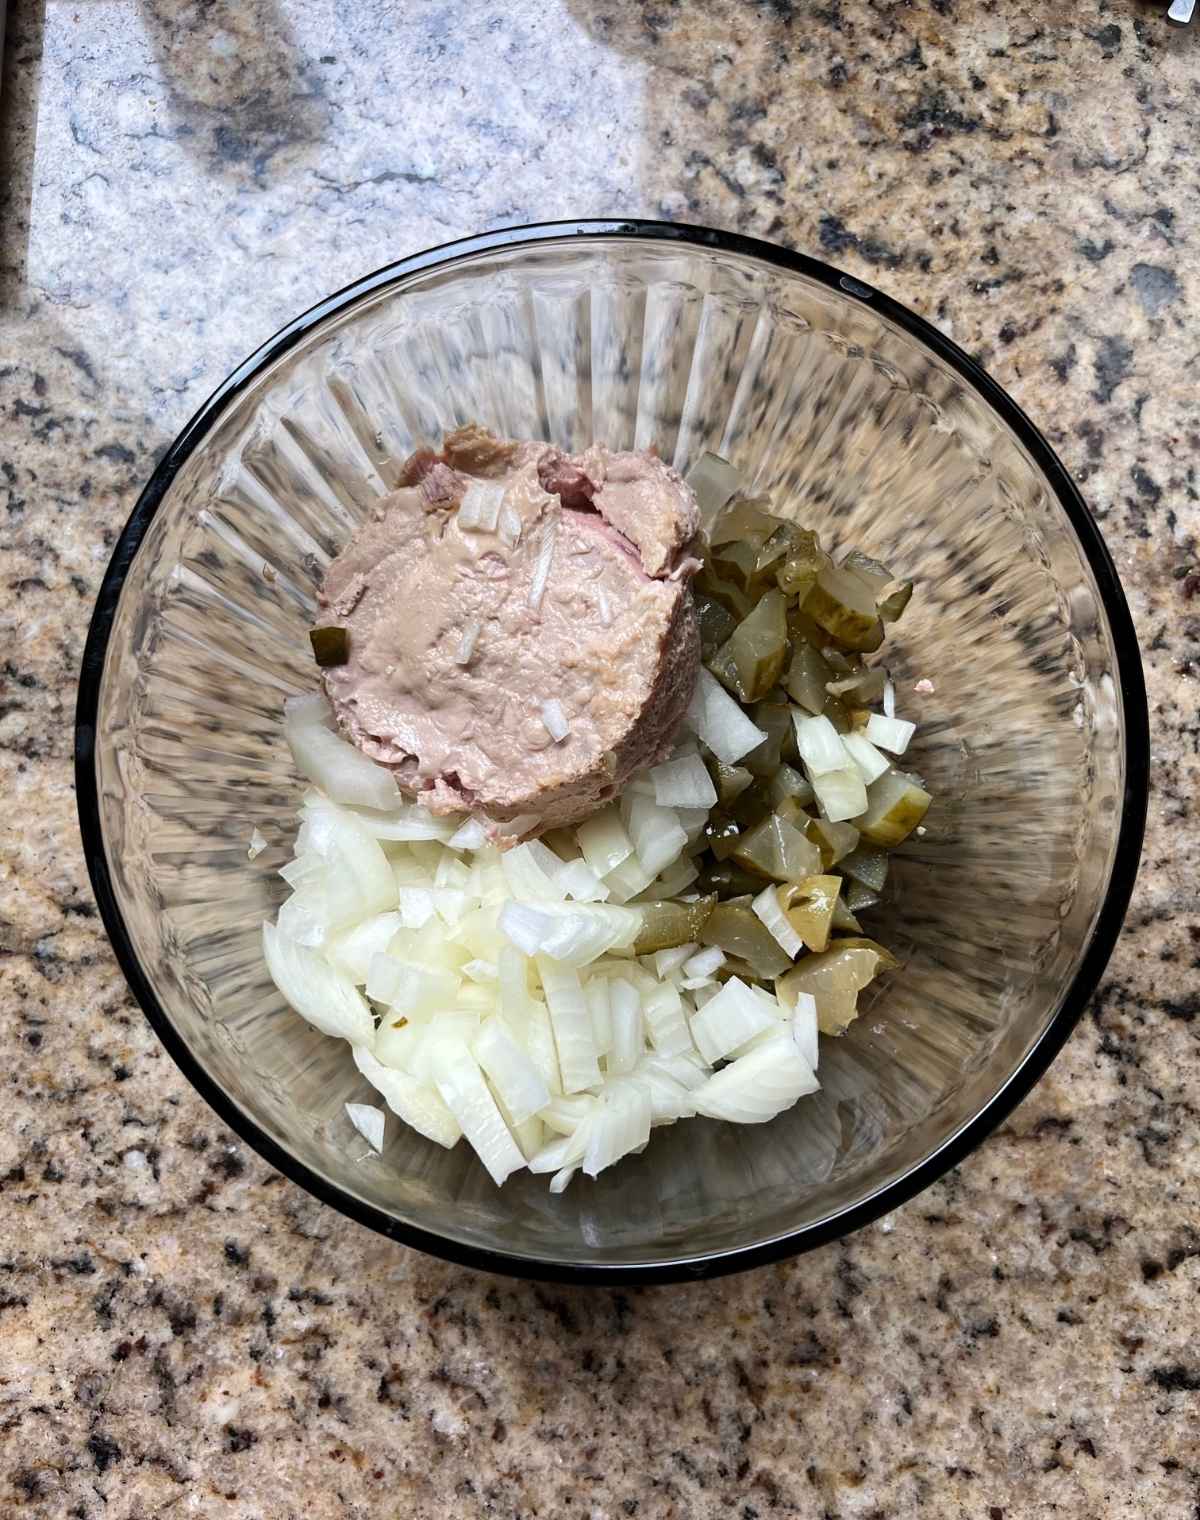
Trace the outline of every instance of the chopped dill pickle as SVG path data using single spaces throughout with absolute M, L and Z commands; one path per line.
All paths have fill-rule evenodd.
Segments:
M 861 843 L 855 849 L 841 858 L 838 865 L 841 872 L 874 893 L 881 892 L 887 880 L 889 859 L 885 851 Z
M 347 628 L 334 625 L 314 628 L 309 631 L 309 636 L 316 662 L 321 668 L 329 668 L 346 664 L 349 658 L 349 634 Z
M 700 594 L 695 599 L 700 632 L 702 659 L 706 661 L 726 642 L 737 626 L 737 617 L 719 601 L 712 597 Z
M 739 895 L 754 894 L 761 890 L 761 878 L 752 875 L 727 859 L 721 862 L 713 862 L 702 869 L 697 885 L 704 893 L 715 893 L 723 900 Z
M 803 807 L 812 802 L 815 794 L 811 783 L 797 769 L 782 761 L 768 784 L 768 797 L 776 807 L 787 798 L 793 798 Z
M 835 677 L 832 667 L 820 652 L 809 643 L 798 640 L 794 643 L 792 659 L 784 680 L 785 688 L 794 701 L 813 715 L 821 714 L 828 696 L 827 686 Z
M 740 763 L 757 776 L 770 780 L 785 757 L 793 757 L 795 738 L 795 728 L 789 704 L 778 694 L 754 705 L 749 714 L 757 727 L 767 734 L 767 738 L 742 758 Z
M 877 598 L 877 605 L 881 618 L 886 625 L 898 621 L 906 609 L 911 599 L 913 588 L 912 581 L 891 581 L 885 588 L 881 598 Z
M 792 965 L 791 960 L 754 913 L 747 900 L 719 903 L 707 918 L 699 935 L 701 943 L 722 949 L 727 955 L 737 957 L 747 963 L 756 978 L 768 980 L 778 977 Z
M 840 877 L 833 875 L 813 875 L 779 888 L 777 894 L 780 906 L 789 923 L 810 951 L 823 952 L 828 946 L 833 917 L 842 882 Z
M 878 650 L 883 640 L 883 628 L 870 589 L 861 578 L 839 567 L 829 565 L 822 568 L 803 601 L 802 610 L 824 629 L 835 642 L 846 649 L 863 652 Z
M 876 906 L 880 900 L 880 894 L 867 887 L 858 881 L 850 880 L 844 892 L 845 905 L 851 914 L 866 911 Z M 835 915 L 834 928 L 842 928 Z
M 709 895 L 692 902 L 665 900 L 638 904 L 642 918 L 642 926 L 633 947 L 635 954 L 640 955 L 699 941 L 704 924 L 717 903 L 716 895 Z
M 780 881 L 797 880 L 815 873 L 820 867 L 820 850 L 793 824 L 775 813 L 770 814 L 738 840 L 729 858 L 742 867 L 763 877 Z
M 713 757 L 709 760 L 708 767 L 718 798 L 718 805 L 723 808 L 728 807 L 752 785 L 754 778 L 749 770 L 740 766 L 730 766 Z
M 901 844 L 923 820 L 932 800 L 931 795 L 910 776 L 900 772 L 888 770 L 868 787 L 868 808 L 857 821 L 863 838 L 869 843 L 889 847 Z
M 817 846 L 820 852 L 823 866 L 827 869 L 831 866 L 837 864 L 857 847 L 860 838 L 859 831 L 854 825 L 846 822 L 833 822 L 818 817 L 808 822 L 805 832 L 808 839 Z
M 881 971 L 895 968 L 898 963 L 888 951 L 871 939 L 858 937 L 832 941 L 827 951 L 805 957 L 776 983 L 776 993 L 785 1005 L 792 1005 L 798 992 L 808 992 L 816 1000 L 819 1031 L 828 1035 L 841 1034 L 857 1015 L 857 996 Z

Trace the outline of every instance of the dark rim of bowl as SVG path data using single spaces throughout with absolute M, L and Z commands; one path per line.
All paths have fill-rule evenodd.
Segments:
M 390 1238 L 456 1263 L 513 1276 L 580 1284 L 657 1284 L 713 1277 L 774 1262 L 841 1238 L 904 1203 L 962 1160 L 1026 1096 L 1060 1050 L 1093 993 L 1119 934 L 1137 873 L 1147 804 L 1149 749 L 1148 713 L 1138 642 L 1114 564 L 1083 498 L 1050 446 L 1020 408 L 972 359 L 925 320 L 882 293 L 820 261 L 761 240 L 698 226 L 635 220 L 600 219 L 553 222 L 510 228 L 456 241 L 409 256 L 361 279 L 315 305 L 271 337 L 218 387 L 180 432 L 146 484 L 116 546 L 101 586 L 85 645 L 76 713 L 75 772 L 83 846 L 96 899 L 122 971 L 153 1028 L 183 1073 L 225 1123 L 273 1167 L 343 1215 Z M 983 1108 L 954 1135 L 901 1177 L 834 1215 L 768 1240 L 698 1256 L 647 1263 L 575 1264 L 473 1247 L 397 1220 L 323 1179 L 277 1144 L 213 1080 L 178 1034 L 139 962 L 115 896 L 104 847 L 95 766 L 95 737 L 106 652 L 123 584 L 143 538 L 174 477 L 230 401 L 271 364 L 332 315 L 408 276 L 485 252 L 577 239 L 645 239 L 746 256 L 809 279 L 862 303 L 916 339 L 960 376 L 1007 423 L 1050 484 L 1092 570 L 1113 638 L 1125 726 L 1125 785 L 1121 818 L 1108 889 L 1071 984 L 1056 1014 Z

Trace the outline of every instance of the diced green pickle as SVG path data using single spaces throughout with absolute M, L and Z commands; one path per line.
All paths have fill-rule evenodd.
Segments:
M 710 817 L 701 834 L 716 860 L 723 861 L 729 857 L 740 841 L 743 832 L 742 828 L 733 818 L 714 813 Z
M 794 645 L 792 659 L 784 681 L 785 688 L 794 701 L 813 715 L 821 714 L 828 696 L 827 685 L 834 678 L 834 673 L 830 665 L 818 650 L 808 643 L 797 640 Z
M 769 980 L 779 976 L 792 964 L 790 959 L 745 901 L 720 903 L 711 911 L 700 932 L 700 943 L 719 947 L 728 955 L 735 956 L 746 962 L 758 978 Z
M 695 599 L 700 631 L 702 659 L 707 662 L 728 639 L 737 626 L 737 618 L 721 602 L 710 596 L 699 594 Z
M 729 860 L 718 862 L 714 860 L 702 866 L 701 874 L 696 884 L 699 889 L 706 893 L 716 893 L 721 900 L 746 894 L 755 895 L 762 887 L 761 878 L 752 875 Z
M 835 875 L 813 875 L 778 889 L 778 899 L 786 918 L 808 949 L 814 952 L 823 952 L 828 946 L 835 907 L 839 897 L 842 879 Z
M 839 869 L 842 873 L 875 893 L 881 892 L 887 880 L 889 859 L 885 851 L 860 842 L 859 846 L 839 860 Z
M 880 894 L 867 887 L 858 881 L 849 880 L 844 893 L 845 904 L 851 913 L 864 912 L 874 907 L 880 902 Z M 834 928 L 842 928 L 835 918 Z
M 868 584 L 874 596 L 892 581 L 892 572 L 884 563 L 857 550 L 852 550 L 843 557 L 841 567 L 856 574 Z
M 883 641 L 883 628 L 870 590 L 864 581 L 854 574 L 839 567 L 830 565 L 823 567 L 803 601 L 803 610 L 825 629 L 832 639 L 846 649 L 868 652 L 878 649 Z
M 328 668 L 344 665 L 349 660 L 349 631 L 343 627 L 335 625 L 313 628 L 308 632 L 315 660 L 319 667 Z
M 737 675 L 737 695 L 741 701 L 752 703 L 760 701 L 774 688 L 783 670 L 789 649 L 785 612 L 786 606 L 782 593 L 774 589 L 762 595 L 752 612 L 737 626 L 726 647 Z
M 856 1016 L 858 995 L 881 971 L 892 969 L 899 964 L 889 952 L 873 940 L 859 937 L 833 941 L 825 952 L 805 957 L 775 984 L 777 995 L 785 1005 L 793 1004 L 798 992 L 810 993 L 816 999 L 819 1030 L 828 1035 L 840 1035 Z
M 786 798 L 794 798 L 802 807 L 812 802 L 815 794 L 812 785 L 797 769 L 786 763 L 781 762 L 771 779 L 768 788 L 768 795 L 772 803 L 777 806 Z
M 881 598 L 876 601 L 880 615 L 885 624 L 896 622 L 902 615 L 910 602 L 913 590 L 912 581 L 891 581 L 885 588 Z
M 851 910 L 847 899 L 839 896 L 834 905 L 832 920 L 832 929 L 840 933 L 858 935 L 862 934 L 862 926 Z
M 741 763 L 755 775 L 769 780 L 792 749 L 795 741 L 795 729 L 790 706 L 781 696 L 773 696 L 754 705 L 749 713 L 756 726 L 767 734 L 767 738 L 743 758 Z
M 796 826 L 777 814 L 771 814 L 742 837 L 730 853 L 730 858 L 747 870 L 767 878 L 779 881 L 797 880 L 816 873 L 820 867 L 820 852 Z
M 824 869 L 838 863 L 855 849 L 859 842 L 859 830 L 848 822 L 832 822 L 822 818 L 809 821 L 805 829 L 806 837 L 819 848 Z
M 736 584 L 722 578 L 711 562 L 706 562 L 696 576 L 693 584 L 695 592 L 700 593 L 724 606 L 736 620 L 741 620 L 751 609 L 754 601 Z
M 828 557 L 821 548 L 816 534 L 806 530 L 797 530 L 796 535 L 783 563 L 776 571 L 777 583 L 782 591 L 803 601 L 822 568 L 830 563 Z
M 709 533 L 710 545 L 718 546 L 735 541 L 748 541 L 757 549 L 780 527 L 781 519 L 769 511 L 770 503 L 768 498 L 752 498 L 739 496 L 734 498 L 721 513 Z
M 640 955 L 689 943 L 699 942 L 702 930 L 717 901 L 715 895 L 709 895 L 692 902 L 662 901 L 639 904 L 639 910 L 642 916 L 642 925 L 633 947 L 635 953 Z
M 725 807 L 731 805 L 755 781 L 752 773 L 744 767 L 727 765 L 713 757 L 708 761 L 708 767 L 718 798 L 718 806 Z
M 900 844 L 920 825 L 932 801 L 931 795 L 910 776 L 898 771 L 887 771 L 867 788 L 868 806 L 866 812 L 856 821 L 864 840 L 869 843 L 890 848 Z
M 827 683 L 827 690 L 830 696 L 835 696 L 855 706 L 877 702 L 882 698 L 887 677 L 887 671 L 880 666 L 843 675 Z

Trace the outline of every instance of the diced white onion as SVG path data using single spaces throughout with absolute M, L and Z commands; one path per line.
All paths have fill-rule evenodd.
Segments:
M 478 1066 L 465 1041 L 454 1039 L 443 1043 L 434 1058 L 434 1079 L 439 1093 L 496 1184 L 501 1185 L 512 1172 L 524 1166 L 525 1159 L 507 1127 Z
M 816 776 L 845 768 L 846 755 L 837 731 L 829 719 L 823 716 L 807 716 L 797 709 L 793 709 L 793 717 L 800 756 L 814 785 Z
M 772 883 L 754 898 L 751 906 L 755 914 L 787 955 L 794 958 L 801 954 L 804 948 L 804 941 L 787 919 L 779 902 L 776 886 Z
M 593 1177 L 625 1155 L 645 1144 L 649 1137 L 652 1115 L 651 1095 L 640 1084 L 629 1082 L 606 1092 L 601 1104 L 591 1118 L 588 1140 L 582 1163 L 585 1174 Z
M 624 978 L 615 978 L 609 983 L 610 1007 L 611 1047 L 607 1057 L 606 1068 L 610 1076 L 631 1072 L 642 1054 L 643 1044 L 643 1013 L 637 989 Z
M 719 947 L 711 946 L 698 951 L 689 957 L 683 964 L 683 973 L 685 977 L 710 978 L 725 961 L 725 954 Z
M 562 707 L 557 699 L 548 699 L 541 704 L 541 717 L 543 725 L 550 736 L 557 743 L 566 738 L 570 731 L 570 726 Z
M 826 819 L 831 822 L 839 822 L 856 818 L 866 810 L 868 804 L 866 789 L 861 775 L 856 767 L 852 766 L 812 776 L 812 781 L 816 798 Z
M 461 1127 L 436 1090 L 406 1073 L 385 1067 L 364 1045 L 356 1045 L 352 1052 L 355 1063 L 363 1077 L 380 1093 L 388 1107 L 405 1123 L 430 1140 L 448 1149 L 453 1147 L 461 1137 Z
M 707 768 L 698 754 L 692 754 L 666 761 L 653 768 L 649 773 L 654 787 L 654 799 L 658 806 L 707 810 L 717 803 L 717 794 Z
M 692 1093 L 692 1100 L 699 1114 L 738 1123 L 763 1123 L 792 1105 L 799 1098 L 818 1089 L 819 1082 L 799 1052 L 790 1034 L 785 1032 L 776 1038 L 765 1042 L 716 1073 Z
M 522 522 L 520 516 L 512 506 L 506 502 L 501 506 L 498 519 L 498 533 L 503 543 L 510 548 L 515 548 L 519 542 L 522 534 Z
M 555 875 L 555 882 L 568 898 L 582 902 L 601 902 L 609 899 L 610 891 L 583 858 L 562 864 Z
M 727 765 L 732 765 L 766 739 L 767 735 L 754 724 L 735 700 L 705 668 L 701 667 L 686 718 L 692 729 L 717 758 Z
M 247 850 L 247 858 L 253 862 L 267 847 L 268 841 L 256 826 L 252 832 Z
M 691 1030 L 697 1049 L 710 1064 L 722 1059 L 760 1033 L 771 1028 L 776 1021 L 747 985 L 736 977 L 731 977 L 716 995 L 691 1019 Z
M 893 754 L 900 755 L 905 752 L 917 726 L 912 722 L 872 713 L 869 718 L 865 730 L 866 738 L 873 744 Z
M 501 932 L 527 956 L 541 955 L 573 967 L 585 966 L 611 949 L 635 938 L 641 919 L 636 910 L 622 910 L 607 904 L 532 904 L 509 901 L 501 909 L 498 922 Z
M 890 768 L 889 762 L 862 732 L 853 732 L 841 736 L 842 745 L 864 782 L 868 786 Z
M 671 864 L 686 848 L 687 838 L 672 809 L 660 806 L 645 796 L 633 795 L 628 799 L 628 826 L 639 861 L 647 872 L 654 876 Z
M 552 519 L 543 528 L 532 573 L 528 596 L 528 604 L 535 610 L 540 609 L 551 571 L 555 549 L 557 526 Z
M 509 891 L 518 902 L 549 902 L 562 901 L 566 891 L 559 881 L 561 862 L 539 841 L 530 841 L 505 851 L 501 857 L 501 866 Z
M 882 702 L 885 716 L 889 718 L 895 718 L 895 689 L 893 681 L 889 678 L 885 680 Z
M 642 994 L 642 1009 L 650 1040 L 656 1052 L 665 1056 L 678 1055 L 693 1049 L 693 1043 L 680 991 L 673 983 L 663 982 L 654 985 Z
M 633 854 L 633 845 L 627 834 L 616 806 L 609 806 L 582 822 L 575 832 L 584 860 L 598 876 L 605 877 Z
M 398 890 L 398 902 L 401 925 L 407 929 L 419 929 L 425 926 L 435 914 L 433 893 L 431 889 L 419 887 L 401 886 Z
M 332 938 L 325 948 L 326 957 L 334 969 L 349 977 L 358 986 L 366 983 L 371 959 L 374 955 L 385 951 L 398 930 L 403 926 L 399 912 L 384 912 L 364 919 L 350 929 Z
M 611 983 L 607 977 L 593 976 L 588 982 L 584 989 L 592 1024 L 593 1036 L 598 1057 L 604 1058 L 610 1052 L 612 1044 Z
M 467 485 L 457 511 L 457 524 L 463 531 L 495 531 L 507 488 L 502 482 L 488 480 L 472 479 Z
M 600 1076 L 591 1019 L 578 974 L 575 970 L 557 965 L 544 956 L 538 956 L 537 963 L 555 1039 L 564 1094 L 571 1094 L 583 1091 L 597 1084 Z
M 397 806 L 401 800 L 392 775 L 335 734 L 328 728 L 329 706 L 322 695 L 315 694 L 288 698 L 284 706 L 284 734 L 298 769 L 334 802 L 359 805 L 384 810 Z
M 491 1018 L 485 1021 L 473 1043 L 473 1054 L 487 1077 L 495 1094 L 514 1124 L 521 1124 L 547 1106 L 552 1098 L 547 1085 L 527 1054 L 508 1034 L 499 1019 Z
M 439 1011 L 451 1005 L 459 988 L 459 980 L 452 972 L 398 960 L 387 954 L 378 954 L 371 957 L 366 984 L 367 995 L 375 1001 L 383 1003 L 397 1012 L 407 1014 Z
M 468 818 L 455 832 L 447 842 L 451 849 L 478 851 L 486 844 L 487 836 L 483 823 L 478 818 Z
M 818 1012 L 815 996 L 801 991 L 796 996 L 792 1017 L 792 1036 L 798 1050 L 813 1072 L 818 1070 Z
M 496 983 L 498 979 L 498 969 L 496 963 L 480 959 L 473 959 L 463 965 L 462 970 L 465 977 L 480 985 Z
M 353 1103 L 344 1104 L 345 1113 L 358 1132 L 377 1153 L 382 1151 L 385 1129 L 385 1116 L 384 1111 L 372 1105 Z
M 263 924 L 264 954 L 269 972 L 280 992 L 296 1012 L 324 1034 L 359 1044 L 370 1043 L 374 1034 L 374 1023 L 368 1006 L 350 978 L 339 974 L 316 951 L 298 944 L 272 923 Z
M 599 586 L 596 591 L 598 613 L 601 626 L 610 627 L 613 621 L 611 605 L 606 592 Z
M 680 946 L 666 949 L 654 953 L 652 959 L 656 976 L 661 980 L 669 978 L 684 965 L 699 948 L 694 942 Z
M 469 665 L 474 653 L 477 641 L 482 629 L 482 620 L 474 619 L 466 624 L 462 632 L 454 659 L 455 663 L 463 668 Z

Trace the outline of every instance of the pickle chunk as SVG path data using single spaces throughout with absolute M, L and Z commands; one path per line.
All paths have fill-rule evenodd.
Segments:
M 882 971 L 893 969 L 899 964 L 883 946 L 868 938 L 849 938 L 835 941 L 823 953 L 807 956 L 776 982 L 776 993 L 785 1005 L 793 1006 L 799 992 L 811 994 L 816 1001 L 819 1031 L 828 1035 L 840 1035 L 856 1017 L 858 995 Z

